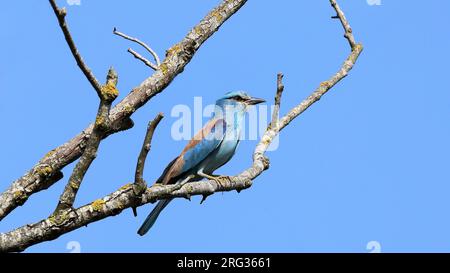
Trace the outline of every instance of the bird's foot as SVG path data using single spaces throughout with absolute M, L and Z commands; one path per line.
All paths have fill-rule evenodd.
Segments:
M 229 182 L 231 181 L 231 177 L 229 176 L 222 175 L 218 175 L 216 176 L 212 176 L 211 180 L 213 180 L 222 188 L 224 188 L 225 187 L 224 182 Z
M 180 189 L 193 178 L 195 177 L 194 175 L 190 175 L 185 178 L 185 179 L 174 184 L 173 185 L 171 190 L 169 191 L 172 192 Z
M 215 181 L 219 186 L 220 187 L 224 188 L 224 182 L 231 181 L 231 177 L 230 176 L 218 175 L 209 175 L 202 172 L 198 172 L 197 174 L 202 177 L 207 179 Z

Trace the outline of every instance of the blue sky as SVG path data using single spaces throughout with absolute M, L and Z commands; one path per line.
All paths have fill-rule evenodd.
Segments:
M 268 153 L 272 167 L 257 179 L 251 189 L 241 192 L 220 193 L 210 197 L 203 205 L 199 205 L 200 197 L 191 201 L 177 200 L 168 207 L 147 236 L 141 238 L 135 232 L 153 205 L 138 208 L 139 216 L 134 218 L 130 210 L 62 236 L 56 240 L 30 247 L 27 252 L 68 252 L 67 243 L 78 241 L 83 252 L 368 252 L 366 245 L 377 240 L 383 252 L 450 252 L 450 202 L 449 143 L 450 91 L 447 85 L 450 41 L 450 2 L 442 0 L 423 2 L 381 0 L 381 6 L 371 6 L 364 0 L 340 0 L 341 4 L 353 28 L 356 39 L 364 44 L 365 49 L 354 69 L 347 78 L 282 132 L 278 150 Z M 277 71 L 285 73 L 285 89 L 281 112 L 285 112 L 298 103 L 340 67 L 349 50 L 339 23 L 330 19 L 334 12 L 327 1 L 250 1 L 204 44 L 184 71 L 164 92 L 153 99 L 133 116 L 135 128 L 110 137 L 101 144 L 99 155 L 90 169 L 80 190 L 76 204 L 82 205 L 107 194 L 133 179 L 135 164 L 147 122 L 161 110 L 167 115 L 158 128 L 148 160 L 145 179 L 150 182 L 157 178 L 165 165 L 181 151 L 187 141 L 173 141 L 170 132 L 176 118 L 170 116 L 171 109 L 178 104 L 193 106 L 195 96 L 201 96 L 205 105 L 212 103 L 226 91 L 245 90 L 253 95 L 273 100 Z M 94 118 L 98 101 L 95 93 L 75 64 L 47 1 L 9 1 L 2 4 L 0 19 L 2 34 L 0 49 L 0 114 L 2 118 L 0 191 L 24 173 L 48 151 L 68 140 L 84 128 Z M 218 1 L 131 1 L 81 0 L 81 6 L 69 6 L 63 1 L 57 1 L 68 8 L 68 21 L 74 38 L 85 60 L 100 80 L 112 64 L 119 73 L 120 99 L 152 73 L 149 69 L 131 57 L 126 51 L 129 46 L 144 53 L 139 47 L 112 34 L 113 27 L 148 42 L 162 57 L 166 49 L 180 40 Z M 41 219 L 51 213 L 74 164 L 64 169 L 65 178 L 48 190 L 35 195 L 0 223 L 0 233 Z M 256 140 L 242 142 L 233 160 L 219 170 L 221 174 L 237 174 L 251 164 L 251 156 Z

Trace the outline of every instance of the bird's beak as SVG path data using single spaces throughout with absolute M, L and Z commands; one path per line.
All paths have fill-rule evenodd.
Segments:
M 265 100 L 264 99 L 252 97 L 253 98 L 251 98 L 245 102 L 249 105 L 254 105 L 265 102 Z

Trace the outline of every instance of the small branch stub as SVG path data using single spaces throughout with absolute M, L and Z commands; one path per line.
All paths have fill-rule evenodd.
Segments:
M 274 109 L 271 122 L 269 127 L 271 127 L 278 128 L 279 118 L 279 112 L 281 104 L 281 97 L 284 90 L 284 86 L 282 81 L 284 76 L 281 72 L 277 74 L 277 89 L 274 101 Z
M 119 94 L 119 93 L 116 86 L 117 86 L 118 78 L 117 72 L 115 71 L 113 67 L 111 67 L 108 72 L 106 82 L 106 84 L 102 86 L 101 91 L 101 95 L 100 99 L 105 101 L 105 102 L 109 103 L 115 100 Z

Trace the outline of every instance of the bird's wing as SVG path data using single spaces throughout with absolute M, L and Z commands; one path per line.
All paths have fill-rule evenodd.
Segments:
M 177 157 L 171 161 L 166 167 L 163 172 L 160 176 L 155 183 L 159 183 L 159 184 L 163 183 L 164 178 L 166 177 L 168 173 L 171 169 L 174 164 L 178 159 L 178 157 Z
M 161 176 L 156 183 L 169 184 L 174 183 L 174 180 L 178 180 L 177 178 L 196 166 L 218 147 L 224 138 L 226 124 L 223 119 L 211 119 L 189 142 L 184 149 L 181 154 L 168 165 Z

